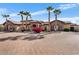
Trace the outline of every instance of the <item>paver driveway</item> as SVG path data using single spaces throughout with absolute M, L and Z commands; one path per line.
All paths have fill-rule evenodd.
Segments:
M 34 55 L 38 55 L 39 54 L 43 55 L 46 54 L 44 55 L 57 54 L 79 54 L 79 33 L 71 32 L 59 32 L 53 33 L 53 32 L 50 34 L 44 36 L 46 37 L 41 39 L 29 40 L 27 39 L 23 40 L 24 37 L 30 34 L 26 33 L 19 33 L 13 32 L 15 33 L 0 33 L 0 39 L 3 38 L 9 37 L 13 37 L 15 39 L 13 40 L 9 39 L 11 38 L 7 38 L 7 40 L 0 40 L 0 54 L 26 54 L 30 55 L 28 54 Z

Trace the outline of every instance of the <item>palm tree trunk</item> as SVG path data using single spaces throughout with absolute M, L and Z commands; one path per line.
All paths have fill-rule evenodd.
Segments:
M 22 22 L 22 31 L 24 27 L 23 20 L 23 16 L 21 14 Z
M 30 15 L 30 20 L 32 20 L 32 17 Z
M 48 12 L 48 16 L 49 28 L 49 33 L 51 31 L 51 27 L 50 20 L 50 11 Z
M 8 31 L 8 25 L 6 23 L 6 30 Z M 6 18 L 6 22 L 7 22 L 7 16 Z
M 57 20 L 57 14 L 55 14 L 55 20 Z
M 55 26 L 57 29 L 57 21 L 55 22 Z M 57 15 L 56 13 L 55 16 L 55 20 L 57 20 Z M 57 30 L 58 29 L 54 30 L 57 31 Z
M 27 29 L 27 24 L 28 16 L 26 16 L 26 31 Z

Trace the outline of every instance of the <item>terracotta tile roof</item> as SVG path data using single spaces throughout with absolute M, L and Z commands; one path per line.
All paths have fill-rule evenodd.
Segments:
M 28 22 L 33 21 L 35 20 L 23 20 L 23 22 L 27 22 L 26 21 Z M 22 22 L 21 20 L 20 22 Z
M 15 24 L 22 24 L 22 22 L 20 22 L 9 20 L 11 22 Z
M 51 22 L 51 23 L 57 21 L 65 24 L 65 22 L 60 20 L 54 20 L 52 21 Z
M 14 24 L 17 24 L 18 25 L 23 23 L 11 20 L 6 20 Z M 5 24 L 7 22 L 2 23 Z
M 49 22 L 37 21 L 37 20 L 27 20 L 27 22 L 29 25 L 30 23 L 40 23 L 40 24 L 45 24 L 48 25 L 49 24 Z M 71 25 L 74 25 L 73 23 L 70 22 L 62 21 L 61 20 L 55 20 L 50 22 L 50 23 L 57 21 L 63 23 L 63 24 L 71 24 Z M 18 21 L 13 21 L 13 20 L 7 20 L 10 21 L 11 23 L 18 25 L 22 24 L 22 21 L 19 22 Z M 25 25 L 26 24 L 26 20 L 23 21 Z M 5 23 L 7 23 L 5 22 Z M 4 24 L 4 23 L 3 23 Z M 76 24 L 75 25 L 76 25 Z

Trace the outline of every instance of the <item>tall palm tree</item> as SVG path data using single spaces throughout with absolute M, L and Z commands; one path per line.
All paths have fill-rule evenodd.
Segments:
M 26 17 L 26 22 L 28 19 L 29 12 L 25 11 L 27 12 L 24 12 L 24 14 Z
M 5 14 L 1 16 L 4 16 L 2 17 L 6 19 L 6 23 L 7 22 L 7 21 L 10 16 L 11 15 Z M 6 24 L 6 30 L 8 30 L 8 25 Z
M 61 12 L 60 9 L 56 9 L 52 12 L 55 14 L 55 20 L 57 20 L 57 17 Z M 58 29 L 57 21 L 56 21 L 55 25 L 55 29 L 53 30 L 57 31 Z
M 31 16 L 30 12 L 26 12 L 28 11 L 24 12 L 24 14 L 26 17 L 26 30 L 27 28 L 27 22 L 29 16 L 31 20 Z
M 61 13 L 60 9 L 56 9 L 52 12 L 55 14 L 55 20 L 57 20 L 57 16 Z
M 48 17 L 49 27 L 49 31 L 51 31 L 51 27 L 50 20 L 50 15 L 51 11 L 55 8 L 53 8 L 50 6 L 49 5 L 47 9 L 48 13 Z
M 18 15 L 22 16 L 21 17 L 22 25 L 22 30 L 24 27 L 23 21 L 24 11 L 20 11 Z

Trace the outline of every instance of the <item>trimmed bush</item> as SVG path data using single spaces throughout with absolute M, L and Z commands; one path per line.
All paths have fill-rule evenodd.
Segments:
M 71 30 L 68 28 L 64 28 L 64 31 L 69 32 Z

